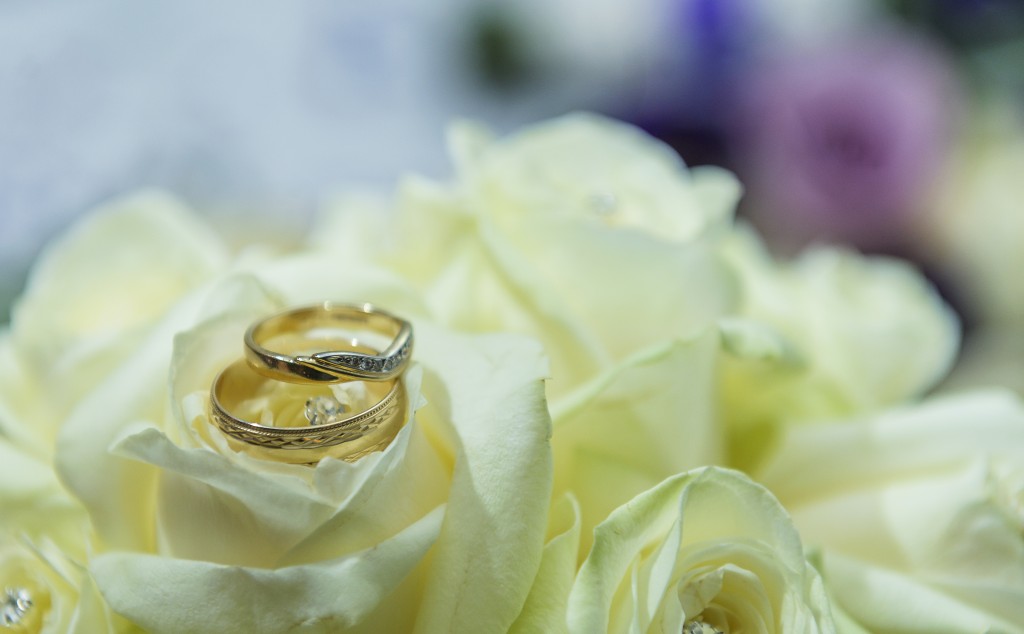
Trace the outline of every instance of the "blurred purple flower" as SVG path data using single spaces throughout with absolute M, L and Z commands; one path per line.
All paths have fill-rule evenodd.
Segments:
M 747 206 L 756 222 L 775 238 L 793 245 L 816 239 L 848 241 L 866 248 L 899 248 L 909 220 L 935 176 L 948 148 L 960 101 L 954 74 L 939 51 L 915 36 L 890 35 L 858 41 L 764 65 L 739 91 L 739 114 L 734 129 L 735 163 L 748 189 Z

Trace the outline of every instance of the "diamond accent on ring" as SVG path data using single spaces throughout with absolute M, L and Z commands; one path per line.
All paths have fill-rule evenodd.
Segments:
M 329 367 L 335 369 L 344 368 L 370 374 L 390 373 L 403 364 L 411 353 L 411 342 L 407 341 L 396 351 L 385 357 L 346 353 L 321 353 L 313 356 L 313 360 L 322 367 Z
M 341 415 L 347 411 L 347 407 L 331 396 L 317 396 L 307 399 L 305 407 L 305 415 L 311 426 L 318 426 L 332 423 L 337 421 Z
M 5 588 L 3 599 L 0 603 L 0 625 L 8 627 L 16 626 L 24 620 L 26 615 L 33 606 L 33 602 L 31 596 L 28 591 L 22 588 Z
M 683 625 L 682 634 L 724 634 L 721 630 L 700 620 L 692 620 Z

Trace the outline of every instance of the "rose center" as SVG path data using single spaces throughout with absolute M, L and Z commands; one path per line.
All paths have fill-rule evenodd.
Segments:
M 28 591 L 22 588 L 5 588 L 2 603 L 0 603 L 0 624 L 8 628 L 13 627 L 22 623 L 32 608 L 33 604 L 32 598 Z

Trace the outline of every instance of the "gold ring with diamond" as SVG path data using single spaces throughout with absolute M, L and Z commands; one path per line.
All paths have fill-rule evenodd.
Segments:
M 254 323 L 246 332 L 244 338 L 246 359 L 255 371 L 267 377 L 294 383 L 334 383 L 353 380 L 376 381 L 387 381 L 400 375 L 408 365 L 413 345 L 413 330 L 409 322 L 369 304 L 350 305 L 326 302 L 282 312 Z M 335 333 L 339 330 L 362 333 L 370 337 L 387 337 L 387 345 L 373 346 L 383 351 L 378 353 L 347 350 L 330 350 L 295 356 L 282 352 L 280 344 L 299 339 L 315 345 L 319 333 L 330 331 Z M 362 344 L 362 339 L 352 338 L 353 347 Z
M 269 382 L 267 378 L 253 371 L 245 359 L 240 359 L 223 370 L 211 385 L 209 412 L 211 419 L 228 438 L 233 448 L 256 456 L 292 463 L 314 463 L 326 456 L 352 461 L 372 452 L 385 449 L 404 424 L 406 409 L 405 391 L 400 378 L 365 384 L 376 401 L 365 410 L 346 415 L 345 409 L 332 397 L 325 395 L 314 396 L 305 400 L 305 421 L 285 421 L 288 425 L 267 425 L 242 418 L 239 413 L 242 403 L 260 391 L 261 384 Z

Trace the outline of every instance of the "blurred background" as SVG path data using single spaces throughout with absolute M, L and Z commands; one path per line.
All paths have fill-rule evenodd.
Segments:
M 449 171 L 444 145 L 444 126 L 454 118 L 475 118 L 502 132 L 571 110 L 592 110 L 630 121 L 671 144 L 689 164 L 719 164 L 736 171 L 747 188 L 741 211 L 785 255 L 812 243 L 843 243 L 860 250 L 908 258 L 922 267 L 961 314 L 966 334 L 965 352 L 951 384 L 1001 383 L 1024 390 L 1024 1 L 1012 0 L 523 0 L 508 3 L 488 0 L 383 0 L 374 4 L 300 0 L 287 3 L 182 0 L 162 4 L 107 0 L 84 3 L 10 0 L 0 4 L 0 322 L 4 321 L 41 246 L 80 214 L 117 194 L 143 187 L 166 187 L 223 226 L 238 243 L 268 234 L 299 239 L 324 197 L 348 188 L 388 190 L 407 171 L 442 177 Z

